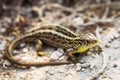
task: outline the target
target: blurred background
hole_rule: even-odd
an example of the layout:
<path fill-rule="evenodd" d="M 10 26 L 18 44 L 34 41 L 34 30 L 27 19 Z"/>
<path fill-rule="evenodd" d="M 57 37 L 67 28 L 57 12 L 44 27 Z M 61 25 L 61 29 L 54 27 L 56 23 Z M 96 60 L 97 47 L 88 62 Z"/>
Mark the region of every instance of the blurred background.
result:
<path fill-rule="evenodd" d="M 120 0 L 0 0 L 0 80 L 67 80 L 65 79 L 72 80 L 120 80 L 120 51 L 119 53 L 120 47 Z M 80 59 L 84 64 L 80 64 L 64 66 L 65 65 L 57 66 L 51 66 L 36 68 L 32 68 L 24 70 L 25 69 L 17 69 L 14 67 L 3 57 L 4 53 L 5 46 L 18 35 L 26 33 L 28 30 L 34 27 L 38 27 L 42 23 L 53 23 L 60 24 L 70 29 L 76 33 L 78 34 L 83 33 L 88 33 L 88 32 L 92 33 L 97 37 L 100 42 L 100 46 L 102 47 L 103 51 L 101 54 L 89 54 L 86 56 Z M 54 53 L 64 53 L 58 50 L 51 51 Z M 58 60 L 62 60 L 58 56 Z M 49 52 L 51 49 L 46 50 Z M 28 51 L 27 53 L 31 51 L 27 50 Z M 19 51 L 20 53 L 23 51 Z"/>

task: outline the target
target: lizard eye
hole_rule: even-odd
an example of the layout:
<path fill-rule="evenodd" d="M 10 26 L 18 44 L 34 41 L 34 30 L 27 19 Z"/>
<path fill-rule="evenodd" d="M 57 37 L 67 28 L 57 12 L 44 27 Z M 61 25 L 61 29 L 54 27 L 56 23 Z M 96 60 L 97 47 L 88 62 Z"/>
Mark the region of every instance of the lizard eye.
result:
<path fill-rule="evenodd" d="M 91 44 L 94 44 L 98 42 L 97 40 L 93 40 L 92 39 Z"/>
<path fill-rule="evenodd" d="M 86 41 L 87 45 L 89 42 L 87 39 Z"/>

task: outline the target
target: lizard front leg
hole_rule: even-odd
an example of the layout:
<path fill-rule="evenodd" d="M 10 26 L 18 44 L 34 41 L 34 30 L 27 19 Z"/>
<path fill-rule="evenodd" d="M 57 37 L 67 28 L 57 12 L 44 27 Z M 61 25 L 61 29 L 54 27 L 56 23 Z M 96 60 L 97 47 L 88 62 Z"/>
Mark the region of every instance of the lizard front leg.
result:
<path fill-rule="evenodd" d="M 67 54 L 69 59 L 71 60 L 75 63 L 79 62 L 79 57 L 85 55 L 88 50 L 87 50 L 83 52 L 79 52 L 78 49 L 75 49 L 74 48 L 66 50 Z"/>
<path fill-rule="evenodd" d="M 77 51 L 76 49 L 68 49 L 66 50 L 68 58 L 68 60 L 69 58 L 72 62 L 77 63 L 78 61 L 77 57 L 74 55 L 78 52 Z"/>

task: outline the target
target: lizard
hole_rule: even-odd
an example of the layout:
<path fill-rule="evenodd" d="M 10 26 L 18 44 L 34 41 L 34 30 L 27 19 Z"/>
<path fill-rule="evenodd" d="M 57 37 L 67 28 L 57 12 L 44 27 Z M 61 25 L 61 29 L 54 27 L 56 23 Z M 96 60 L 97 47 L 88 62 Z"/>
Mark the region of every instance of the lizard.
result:
<path fill-rule="evenodd" d="M 43 24 L 38 28 L 26 33 L 27 34 L 21 35 L 17 37 L 9 43 L 10 44 L 6 46 L 5 51 L 5 57 L 12 63 L 16 65 L 18 65 L 22 66 L 26 68 L 26 67 L 37 66 L 53 65 L 70 64 L 72 63 L 70 62 L 25 62 L 21 60 L 16 59 L 13 55 L 13 51 L 16 47 L 16 46 L 22 42 L 29 40 L 34 41 L 38 41 L 39 43 L 39 47 L 42 48 L 42 42 L 50 45 L 54 47 L 62 48 L 66 50 L 73 49 L 68 52 L 70 53 L 67 53 L 70 58 L 74 57 L 75 52 L 76 53 L 81 53 L 79 54 L 86 52 L 87 50 L 96 46 L 100 43 L 99 42 L 94 35 L 89 33 L 85 34 L 83 34 L 79 35 L 75 33 L 69 29 L 61 25 L 57 24 L 52 24 L 52 23 L 50 24 Z"/>

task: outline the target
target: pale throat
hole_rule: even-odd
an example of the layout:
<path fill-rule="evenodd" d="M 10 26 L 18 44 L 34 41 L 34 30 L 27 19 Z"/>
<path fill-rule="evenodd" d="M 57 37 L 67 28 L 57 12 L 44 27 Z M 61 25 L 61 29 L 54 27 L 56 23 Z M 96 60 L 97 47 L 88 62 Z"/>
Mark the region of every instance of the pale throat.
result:
<path fill-rule="evenodd" d="M 97 46 L 99 43 L 99 41 L 98 41 L 94 44 L 89 45 L 85 46 L 82 46 L 78 48 L 77 52 L 83 53 L 84 52 L 93 47 Z"/>

